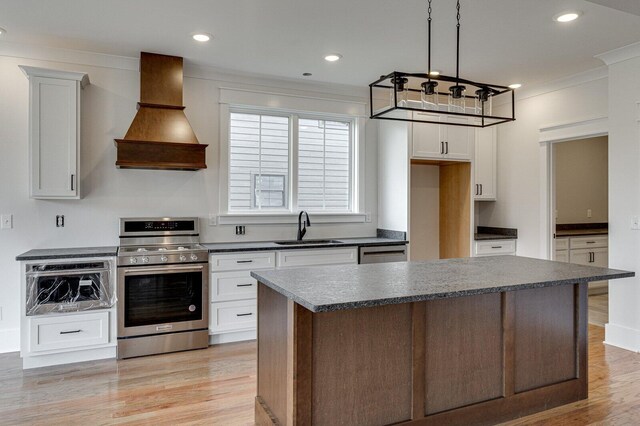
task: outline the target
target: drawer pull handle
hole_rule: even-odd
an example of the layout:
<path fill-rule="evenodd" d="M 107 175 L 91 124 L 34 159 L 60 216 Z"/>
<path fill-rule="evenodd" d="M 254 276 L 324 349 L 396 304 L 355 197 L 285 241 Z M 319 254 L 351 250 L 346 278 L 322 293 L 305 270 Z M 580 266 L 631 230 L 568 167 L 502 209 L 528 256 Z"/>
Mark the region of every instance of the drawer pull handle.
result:
<path fill-rule="evenodd" d="M 597 242 L 595 241 L 587 241 L 586 244 L 594 244 Z"/>
<path fill-rule="evenodd" d="M 498 249 L 503 248 L 503 246 L 491 246 L 492 249 Z"/>
<path fill-rule="evenodd" d="M 251 287 L 254 285 L 252 284 L 237 284 L 237 287 Z"/>
<path fill-rule="evenodd" d="M 251 263 L 254 261 L 252 260 L 237 260 L 236 262 L 239 264 Z"/>
<path fill-rule="evenodd" d="M 72 334 L 76 334 L 82 332 L 82 330 L 80 329 L 76 330 L 64 331 L 60 331 L 60 335 Z"/>
<path fill-rule="evenodd" d="M 250 316 L 254 314 L 252 313 L 244 313 L 242 314 L 237 314 L 237 318 L 238 317 Z"/>

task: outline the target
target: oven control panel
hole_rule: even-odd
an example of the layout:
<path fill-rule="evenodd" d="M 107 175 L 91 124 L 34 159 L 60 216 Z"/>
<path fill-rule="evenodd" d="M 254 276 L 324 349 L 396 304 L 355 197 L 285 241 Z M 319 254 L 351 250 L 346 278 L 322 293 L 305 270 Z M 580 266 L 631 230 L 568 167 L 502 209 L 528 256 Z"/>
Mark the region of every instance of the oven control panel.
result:
<path fill-rule="evenodd" d="M 200 263 L 208 261 L 208 251 L 196 251 L 198 252 L 182 253 L 151 254 L 143 255 L 122 255 L 118 257 L 118 266 L 135 266 L 168 264 L 185 263 Z"/>

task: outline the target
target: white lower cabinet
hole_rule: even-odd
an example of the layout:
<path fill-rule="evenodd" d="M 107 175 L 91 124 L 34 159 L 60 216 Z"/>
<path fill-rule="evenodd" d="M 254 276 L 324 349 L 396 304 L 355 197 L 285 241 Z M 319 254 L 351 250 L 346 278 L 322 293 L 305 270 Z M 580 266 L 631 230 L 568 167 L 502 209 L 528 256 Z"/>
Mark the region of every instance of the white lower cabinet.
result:
<path fill-rule="evenodd" d="M 474 246 L 474 256 L 479 257 L 485 256 L 506 255 L 516 255 L 516 248 L 517 242 L 514 238 L 510 240 L 483 240 L 475 241 Z"/>
<path fill-rule="evenodd" d="M 257 282 L 251 275 L 251 271 L 312 266 L 350 264 L 358 264 L 358 247 L 344 248 L 303 249 L 268 252 L 245 252 L 214 254 L 210 255 L 210 322 L 209 326 L 210 340 L 212 344 L 225 343 L 256 339 L 257 311 Z"/>
<path fill-rule="evenodd" d="M 598 235 L 596 236 L 562 237 L 555 240 L 555 260 L 557 261 L 583 265 L 601 267 L 608 267 L 608 235 Z M 589 284 L 589 294 L 603 294 L 607 292 L 608 288 L 608 281 L 596 281 Z"/>
<path fill-rule="evenodd" d="M 109 311 L 101 311 L 101 312 L 50 317 L 46 316 L 34 317 L 30 320 L 30 351 L 35 352 L 95 346 L 109 343 Z"/>

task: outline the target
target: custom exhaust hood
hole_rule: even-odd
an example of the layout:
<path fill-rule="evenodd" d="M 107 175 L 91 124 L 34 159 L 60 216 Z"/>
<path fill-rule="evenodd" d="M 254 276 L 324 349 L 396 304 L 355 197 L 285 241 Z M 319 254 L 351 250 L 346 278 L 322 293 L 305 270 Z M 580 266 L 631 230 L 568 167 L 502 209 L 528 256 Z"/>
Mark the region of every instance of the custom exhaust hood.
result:
<path fill-rule="evenodd" d="M 123 140 L 115 139 L 117 154 L 116 167 L 121 168 L 178 170 L 196 170 L 206 168 L 206 144 L 200 144 L 184 113 L 183 98 L 183 58 L 144 52 L 141 52 L 140 67 L 140 100 L 137 113 Z"/>

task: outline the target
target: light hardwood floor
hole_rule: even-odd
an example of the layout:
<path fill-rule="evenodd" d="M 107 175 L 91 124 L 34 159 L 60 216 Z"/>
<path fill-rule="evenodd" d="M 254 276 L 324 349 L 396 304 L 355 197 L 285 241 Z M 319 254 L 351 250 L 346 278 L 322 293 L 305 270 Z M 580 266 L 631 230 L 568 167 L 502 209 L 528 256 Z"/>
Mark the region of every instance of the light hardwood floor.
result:
<path fill-rule="evenodd" d="M 256 388 L 256 342 L 247 342 L 210 347 L 210 349 L 119 361 L 111 360 L 22 371 L 18 353 L 0 355 L 0 425 L 17 425 L 72 425 L 147 424 L 160 425 L 193 424 L 230 426 L 253 424 L 253 407 Z M 589 329 L 589 399 L 507 423 L 511 425 L 600 425 L 605 424 L 626 425 L 640 425 L 640 354 L 603 345 L 604 329 L 590 324 Z"/>
<path fill-rule="evenodd" d="M 603 327 L 608 321 L 608 294 L 604 294 L 600 295 L 594 295 L 588 297 L 588 309 L 589 323 L 591 324 L 598 325 Z"/>

